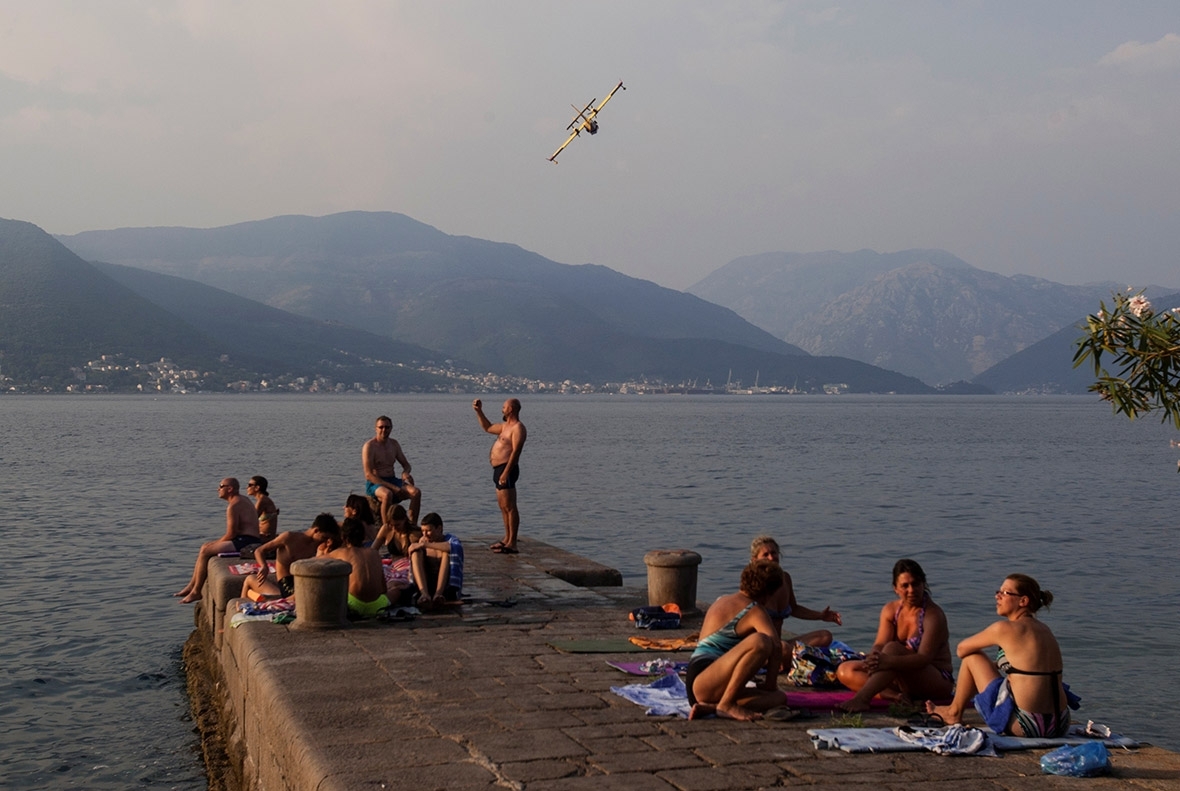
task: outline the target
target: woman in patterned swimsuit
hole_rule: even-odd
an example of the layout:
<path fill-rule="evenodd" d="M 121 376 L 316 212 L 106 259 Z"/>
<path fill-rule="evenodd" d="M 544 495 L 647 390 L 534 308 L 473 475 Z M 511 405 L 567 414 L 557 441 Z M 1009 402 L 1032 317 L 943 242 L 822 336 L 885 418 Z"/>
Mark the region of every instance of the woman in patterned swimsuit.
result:
<path fill-rule="evenodd" d="M 741 720 L 761 719 L 763 712 L 786 705 L 786 696 L 777 685 L 782 653 L 778 632 L 764 608 L 765 603 L 783 584 L 783 574 L 778 564 L 767 561 L 757 561 L 743 569 L 739 592 L 722 596 L 711 605 L 706 613 L 697 647 L 690 659 L 685 681 L 691 706 L 690 719 L 715 715 Z M 753 690 L 745 686 L 763 667 L 767 673 Z"/>
<path fill-rule="evenodd" d="M 946 700 L 952 696 L 954 687 L 947 620 L 943 610 L 931 599 L 924 572 L 918 562 L 902 558 L 893 567 L 893 586 L 898 599 L 885 604 L 880 613 L 878 632 L 873 646 L 866 658 L 842 663 L 837 669 L 837 678 L 847 687 L 856 691 L 856 695 L 839 707 L 847 711 L 865 711 L 875 695 L 901 702 L 926 699 Z"/>
<path fill-rule="evenodd" d="M 1004 618 L 958 644 L 957 652 L 961 660 L 959 681 L 952 703 L 938 707 L 927 701 L 927 711 L 940 716 L 948 724 L 961 723 L 963 710 L 972 700 L 994 732 L 1027 737 L 1060 737 L 1069 730 L 1070 718 L 1066 689 L 1062 683 L 1062 657 L 1058 643 L 1048 626 L 1038 620 L 1034 614 L 1043 606 L 1048 607 L 1054 598 L 1051 592 L 1042 590 L 1036 580 L 1024 574 L 1012 574 L 1007 577 L 995 593 L 996 613 Z M 998 645 L 1005 665 L 997 666 L 982 650 Z"/>

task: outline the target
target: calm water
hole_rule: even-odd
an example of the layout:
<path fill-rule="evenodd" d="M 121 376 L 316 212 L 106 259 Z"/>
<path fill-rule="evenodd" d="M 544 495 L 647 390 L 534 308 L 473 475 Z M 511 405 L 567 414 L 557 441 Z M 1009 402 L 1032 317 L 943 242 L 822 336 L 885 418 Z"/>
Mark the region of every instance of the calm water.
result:
<path fill-rule="evenodd" d="M 1082 713 L 1127 733 L 1180 750 L 1180 729 L 1170 716 L 1180 683 L 1151 659 L 1180 654 L 1180 590 L 1171 509 L 1179 483 L 1172 430 L 1152 420 L 1129 422 L 1087 398 L 525 397 L 522 417 L 530 429 L 520 489 L 524 533 L 616 566 L 631 584 L 644 584 L 643 552 L 683 546 L 701 552 L 700 599 L 733 590 L 751 538 L 764 531 L 779 537 L 802 604 L 840 608 L 846 622 L 837 635 L 860 648 L 872 643 L 876 611 L 891 595 L 889 571 L 897 557 L 912 556 L 924 565 L 957 642 L 994 618 L 992 592 L 1009 571 L 1030 572 L 1058 597 L 1046 620 L 1059 635 L 1066 657 L 1066 678 L 1086 701 Z M 283 529 L 303 528 L 320 509 L 339 513 L 344 496 L 361 484 L 359 451 L 379 413 L 389 413 L 425 494 L 424 509 L 439 511 L 459 536 L 500 532 L 486 461 L 491 438 L 479 431 L 467 397 L 146 397 L 0 398 L 0 491 L 9 556 L 0 586 L 0 786 L 18 788 L 204 788 L 179 669 L 180 649 L 192 627 L 191 611 L 168 595 L 185 584 L 198 543 L 221 534 L 225 516 L 215 485 L 224 475 L 267 475 Z"/>

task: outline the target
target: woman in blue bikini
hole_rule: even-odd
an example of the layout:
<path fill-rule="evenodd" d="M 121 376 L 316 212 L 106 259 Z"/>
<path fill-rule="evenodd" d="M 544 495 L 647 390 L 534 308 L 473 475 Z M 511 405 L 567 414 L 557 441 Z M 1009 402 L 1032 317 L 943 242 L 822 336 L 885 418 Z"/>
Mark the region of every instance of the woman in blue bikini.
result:
<path fill-rule="evenodd" d="M 857 694 L 839 707 L 846 711 L 866 711 L 874 695 L 899 702 L 928 699 L 946 700 L 952 696 L 954 687 L 947 620 L 944 611 L 931 599 L 923 569 L 915 560 L 901 559 L 893 567 L 893 587 L 899 599 L 885 603 L 880 614 L 878 632 L 873 646 L 866 658 L 842 663 L 837 669 L 837 679 Z"/>
<path fill-rule="evenodd" d="M 792 640 L 811 646 L 826 647 L 833 642 L 832 632 L 825 629 L 814 630 L 802 634 L 782 633 L 783 623 L 789 617 L 805 620 L 842 624 L 841 614 L 828 607 L 818 611 L 797 604 L 790 574 L 783 570 L 784 585 L 772 595 L 765 607 L 769 616 L 784 639 L 783 650 L 784 663 L 790 664 L 792 656 Z M 781 551 L 778 542 L 772 537 L 764 535 L 754 539 L 751 545 L 751 561 L 766 560 L 781 566 Z M 784 672 L 790 671 L 790 667 L 783 667 Z"/>
<path fill-rule="evenodd" d="M 739 592 L 722 596 L 711 605 L 706 613 L 697 646 L 690 660 L 685 679 L 691 709 L 690 720 L 712 715 L 741 720 L 760 720 L 763 712 L 786 705 L 786 695 L 778 687 L 777 681 L 782 658 L 781 642 L 776 629 L 765 609 L 766 601 L 783 585 L 783 574 L 778 564 L 767 561 L 758 561 L 748 565 L 742 572 Z M 745 685 L 764 667 L 767 673 L 752 690 Z"/>
<path fill-rule="evenodd" d="M 1036 580 L 1024 574 L 1012 574 L 1007 577 L 995 593 L 996 613 L 1004 618 L 958 644 L 957 653 L 961 659 L 960 676 L 953 700 L 949 705 L 937 706 L 927 700 L 927 712 L 940 716 L 947 724 L 961 723 L 963 710 L 973 700 L 989 726 L 997 733 L 1028 737 L 1061 737 L 1069 730 L 1070 718 L 1067 691 L 1062 683 L 1063 663 L 1059 644 L 1049 628 L 1035 617 L 1035 612 L 1053 602 L 1052 593 L 1042 590 Z M 983 650 L 998 645 L 1000 664 L 993 663 Z"/>

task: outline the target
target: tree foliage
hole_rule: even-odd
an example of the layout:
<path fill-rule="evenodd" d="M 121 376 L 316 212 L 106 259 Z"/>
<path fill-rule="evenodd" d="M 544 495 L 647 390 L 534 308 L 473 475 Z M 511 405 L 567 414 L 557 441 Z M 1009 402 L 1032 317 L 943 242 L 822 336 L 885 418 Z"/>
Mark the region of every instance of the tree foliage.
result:
<path fill-rule="evenodd" d="M 1161 421 L 1170 420 L 1180 430 L 1180 307 L 1157 314 L 1141 292 L 1136 294 L 1114 293 L 1111 307 L 1101 301 L 1099 312 L 1087 317 L 1084 334 L 1078 340 L 1073 365 L 1077 367 L 1090 360 L 1097 380 L 1089 389 L 1111 403 L 1115 412 L 1132 418 L 1155 411 L 1162 411 Z"/>

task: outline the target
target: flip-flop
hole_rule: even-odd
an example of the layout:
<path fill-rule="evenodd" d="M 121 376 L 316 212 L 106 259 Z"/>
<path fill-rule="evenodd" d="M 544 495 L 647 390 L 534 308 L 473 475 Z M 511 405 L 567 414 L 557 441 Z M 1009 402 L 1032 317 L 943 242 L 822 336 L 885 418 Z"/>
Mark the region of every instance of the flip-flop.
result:
<path fill-rule="evenodd" d="M 944 727 L 946 724 L 943 718 L 939 715 L 935 713 L 923 713 L 925 712 L 914 715 L 907 720 L 907 724 L 912 727 L 931 728 L 937 728 Z"/>
<path fill-rule="evenodd" d="M 801 713 L 797 710 L 792 709 L 785 707 L 776 707 L 765 712 L 764 719 L 770 721 L 789 721 L 798 718 Z"/>
<path fill-rule="evenodd" d="M 504 546 L 503 542 L 497 541 L 489 547 L 490 551 L 495 552 L 499 552 Z"/>
<path fill-rule="evenodd" d="M 501 547 L 491 549 L 493 552 L 499 554 L 504 554 L 513 555 L 519 553 L 518 549 L 504 545 L 499 546 Z"/>

